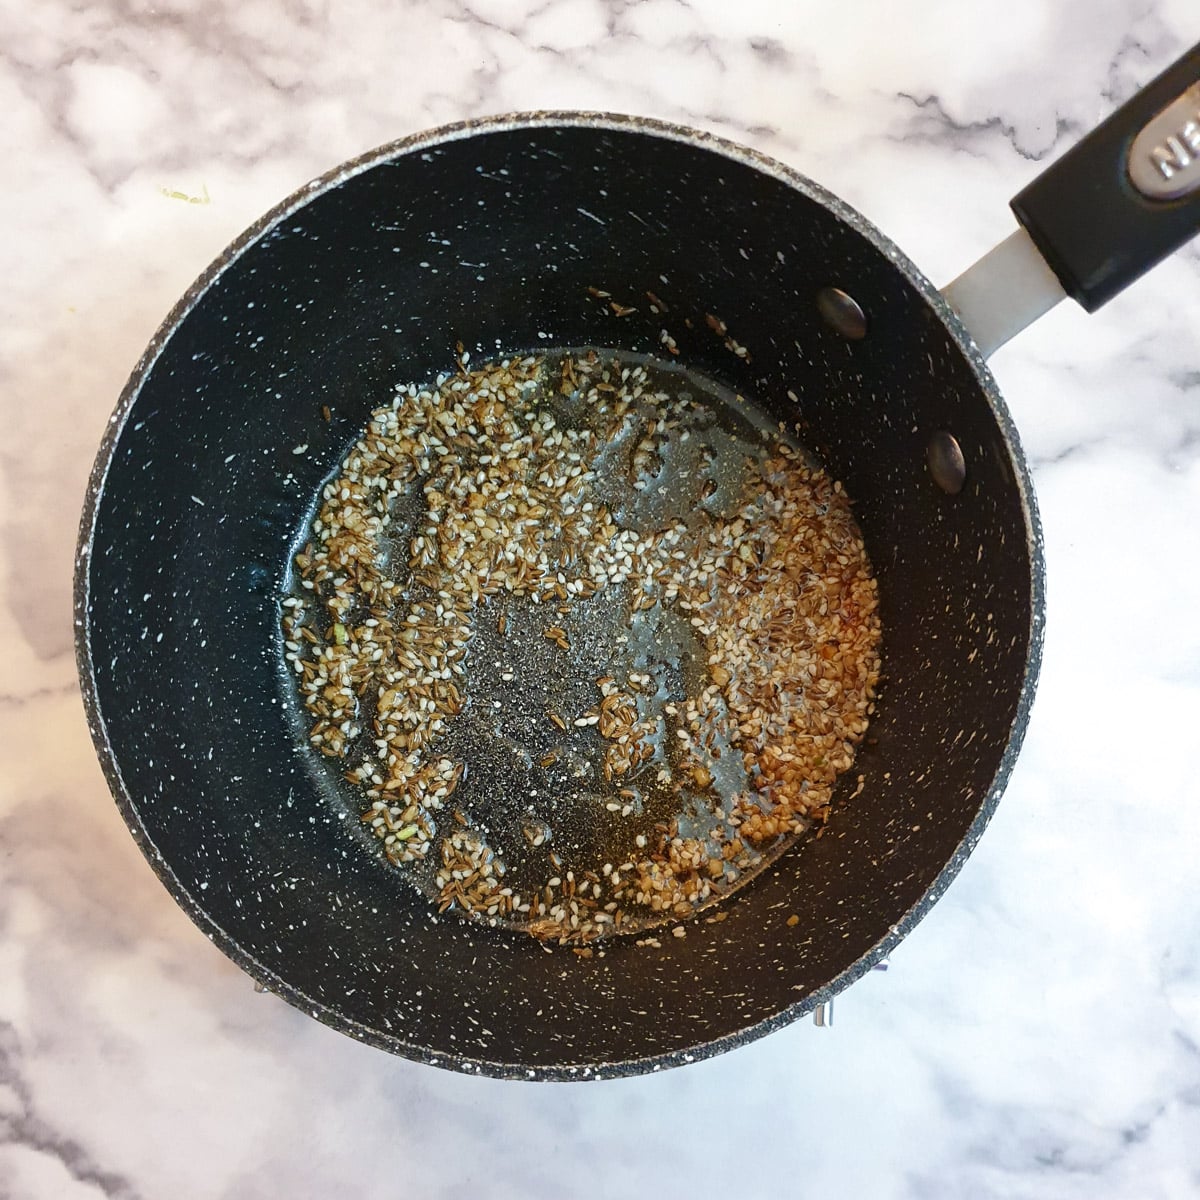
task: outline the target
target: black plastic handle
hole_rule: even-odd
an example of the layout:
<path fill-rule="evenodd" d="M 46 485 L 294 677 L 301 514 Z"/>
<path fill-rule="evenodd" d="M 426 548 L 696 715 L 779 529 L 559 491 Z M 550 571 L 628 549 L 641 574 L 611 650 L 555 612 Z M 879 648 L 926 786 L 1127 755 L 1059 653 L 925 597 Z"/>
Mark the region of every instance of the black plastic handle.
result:
<path fill-rule="evenodd" d="M 1012 200 L 1011 207 L 1068 294 L 1090 312 L 1095 310 L 1200 231 L 1200 48 L 1198 44 L 1056 161 Z"/>

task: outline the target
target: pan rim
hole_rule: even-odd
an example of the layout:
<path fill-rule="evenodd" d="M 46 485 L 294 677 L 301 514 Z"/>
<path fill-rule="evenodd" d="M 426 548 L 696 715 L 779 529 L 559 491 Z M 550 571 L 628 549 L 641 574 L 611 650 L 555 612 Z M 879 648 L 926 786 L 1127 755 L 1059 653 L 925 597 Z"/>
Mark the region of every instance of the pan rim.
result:
<path fill-rule="evenodd" d="M 89 731 L 110 790 L 136 844 L 176 903 L 216 946 L 259 985 L 326 1025 L 357 1040 L 417 1062 L 495 1078 L 551 1081 L 641 1076 L 709 1058 L 786 1027 L 844 990 L 890 954 L 948 888 L 986 829 L 1010 778 L 1026 732 L 1041 665 L 1044 629 L 1045 575 L 1043 535 L 1029 468 L 1012 418 L 987 363 L 964 325 L 936 287 L 888 237 L 848 204 L 805 175 L 767 155 L 716 134 L 638 115 L 595 111 L 539 110 L 501 114 L 451 123 L 389 142 L 344 162 L 297 189 L 239 234 L 202 272 L 165 317 L 132 370 L 106 426 L 88 480 L 75 555 L 73 612 L 76 664 Z M 1030 570 L 1030 625 L 1025 671 L 1005 748 L 985 797 L 962 839 L 920 899 L 889 927 L 887 934 L 831 981 L 771 1015 L 693 1047 L 602 1064 L 580 1062 L 532 1066 L 432 1051 L 351 1019 L 292 985 L 249 954 L 213 919 L 166 862 L 141 821 L 136 800 L 126 786 L 101 709 L 91 650 L 91 561 L 99 512 L 117 445 L 146 380 L 177 329 L 229 267 L 284 219 L 356 175 L 423 151 L 482 134 L 553 128 L 586 128 L 644 135 L 687 144 L 753 168 L 816 201 L 882 252 L 928 305 L 974 373 L 1005 443 L 1025 524 Z"/>

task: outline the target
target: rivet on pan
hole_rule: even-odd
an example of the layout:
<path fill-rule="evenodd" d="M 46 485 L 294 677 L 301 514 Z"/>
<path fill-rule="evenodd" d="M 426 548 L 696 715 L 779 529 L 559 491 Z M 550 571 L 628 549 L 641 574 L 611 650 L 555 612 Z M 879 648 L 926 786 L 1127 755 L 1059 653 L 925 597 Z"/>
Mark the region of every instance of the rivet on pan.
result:
<path fill-rule="evenodd" d="M 823 319 L 834 331 L 851 340 L 860 340 L 865 337 L 867 330 L 866 318 L 860 305 L 848 294 L 839 288 L 826 287 L 819 290 L 816 297 L 817 307 Z"/>
<path fill-rule="evenodd" d="M 833 1021 L 833 1001 L 830 1000 L 818 1005 L 813 1011 L 813 1024 L 819 1027 L 832 1027 Z"/>
<path fill-rule="evenodd" d="M 966 477 L 966 467 L 963 453 L 955 437 L 945 430 L 935 433 L 930 440 L 927 451 L 927 459 L 930 472 L 936 484 L 948 494 L 955 495 L 962 491 Z"/>

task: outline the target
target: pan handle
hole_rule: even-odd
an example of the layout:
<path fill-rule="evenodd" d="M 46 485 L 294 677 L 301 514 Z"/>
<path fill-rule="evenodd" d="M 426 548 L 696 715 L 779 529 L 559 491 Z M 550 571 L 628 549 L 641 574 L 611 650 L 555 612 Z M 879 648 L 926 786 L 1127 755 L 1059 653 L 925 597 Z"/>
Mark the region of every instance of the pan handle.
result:
<path fill-rule="evenodd" d="M 1200 45 L 1196 45 L 1039 175 L 1010 202 L 1022 228 L 943 290 L 948 301 L 956 308 L 986 356 L 1067 294 L 1092 313 L 1200 231 Z"/>

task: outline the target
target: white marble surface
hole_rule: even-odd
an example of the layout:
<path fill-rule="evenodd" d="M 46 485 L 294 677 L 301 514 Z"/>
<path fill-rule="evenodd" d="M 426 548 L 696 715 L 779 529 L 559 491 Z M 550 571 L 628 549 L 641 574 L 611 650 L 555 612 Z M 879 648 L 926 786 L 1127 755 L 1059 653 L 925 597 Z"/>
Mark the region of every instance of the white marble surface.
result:
<path fill-rule="evenodd" d="M 1196 774 L 1200 697 L 1200 244 L 1194 244 L 1093 318 L 1066 304 L 993 360 L 1035 467 L 1049 557 L 1049 627 L 1043 680 L 1023 755 L 996 820 L 956 883 L 891 960 L 840 998 L 833 1031 L 802 1023 L 729 1055 L 656 1077 L 587 1085 L 499 1083 L 412 1065 L 356 1044 L 253 989 L 174 906 L 128 838 L 93 757 L 75 684 L 70 615 L 72 549 L 86 476 L 105 420 L 142 347 L 175 298 L 228 240 L 279 197 L 348 155 L 436 122 L 524 107 L 588 107 L 641 112 L 714 129 L 782 158 L 860 206 L 938 282 L 950 277 L 1011 228 L 1005 201 L 1051 157 L 1200 34 L 1195 0 L 1013 0 L 1002 6 L 753 0 L 440 0 L 424 3 L 60 1 L 0 7 L 0 221 L 0 404 L 0 577 L 6 622 L 0 681 L 0 1192 L 4 1197 L 561 1196 L 1183 1197 L 1200 1196 L 1200 795 Z M 190 205 L 162 189 L 210 198 Z"/>

